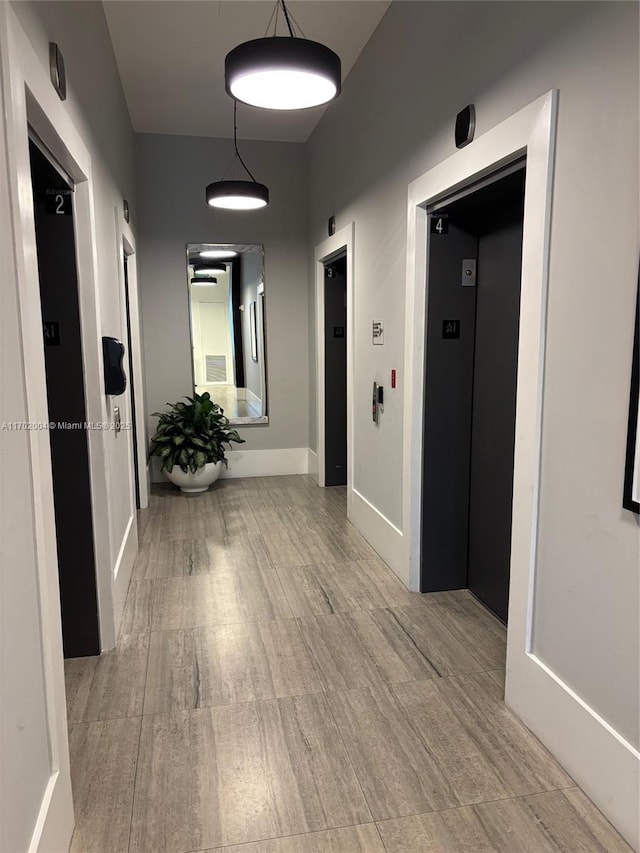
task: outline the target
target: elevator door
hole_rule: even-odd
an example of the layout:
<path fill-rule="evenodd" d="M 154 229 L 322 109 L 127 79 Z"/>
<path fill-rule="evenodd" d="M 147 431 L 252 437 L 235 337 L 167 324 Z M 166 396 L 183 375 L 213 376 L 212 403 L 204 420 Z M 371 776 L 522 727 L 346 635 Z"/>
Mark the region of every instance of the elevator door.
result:
<path fill-rule="evenodd" d="M 522 241 L 523 209 L 521 200 L 517 198 L 489 211 L 479 230 L 478 249 L 478 274 L 470 468 L 468 554 L 468 588 L 506 623 L 507 617 L 510 561 L 513 470 Z"/>
<path fill-rule="evenodd" d="M 73 190 L 39 149 L 31 141 L 30 155 L 40 292 L 44 338 L 44 347 L 54 503 L 64 654 L 66 658 L 100 654 L 100 644 L 86 419 L 86 413 L 73 206 Z"/>
<path fill-rule="evenodd" d="M 347 384 L 346 325 L 347 321 L 346 306 L 346 255 L 325 265 L 324 321 L 325 337 L 325 486 L 345 485 L 347 481 Z"/>
<path fill-rule="evenodd" d="M 438 209 L 447 216 L 442 233 L 434 232 L 430 242 L 424 437 L 422 587 L 425 592 L 467 587 L 502 620 L 507 620 L 509 580 L 516 389 L 524 188 L 523 168 Z"/>

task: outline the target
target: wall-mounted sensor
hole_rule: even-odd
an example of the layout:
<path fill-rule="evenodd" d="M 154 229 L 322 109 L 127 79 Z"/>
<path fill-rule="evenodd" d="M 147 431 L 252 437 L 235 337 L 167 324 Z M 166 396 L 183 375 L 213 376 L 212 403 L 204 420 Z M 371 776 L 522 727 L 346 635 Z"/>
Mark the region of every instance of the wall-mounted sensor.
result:
<path fill-rule="evenodd" d="M 122 363 L 125 351 L 124 345 L 118 339 L 111 337 L 102 337 L 103 349 L 104 375 L 105 394 L 111 396 L 117 396 L 123 394 L 126 388 L 126 376 L 123 370 Z"/>
<path fill-rule="evenodd" d="M 49 46 L 50 78 L 52 83 L 61 100 L 66 100 L 66 76 L 64 60 L 61 51 L 56 43 L 50 41 Z"/>
<path fill-rule="evenodd" d="M 476 121 L 475 110 L 475 106 L 471 103 L 457 114 L 455 128 L 455 143 L 457 148 L 461 148 L 466 146 L 472 141 L 474 137 Z"/>
<path fill-rule="evenodd" d="M 331 216 L 328 220 L 328 236 L 333 236 L 335 233 L 335 216 Z"/>

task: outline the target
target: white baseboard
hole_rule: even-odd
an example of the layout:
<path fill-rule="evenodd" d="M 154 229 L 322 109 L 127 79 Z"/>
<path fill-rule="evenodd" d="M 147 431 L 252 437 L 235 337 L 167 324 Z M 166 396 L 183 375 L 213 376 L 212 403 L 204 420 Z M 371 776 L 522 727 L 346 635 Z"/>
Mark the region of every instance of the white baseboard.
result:
<path fill-rule="evenodd" d="M 526 666 L 519 665 L 515 654 L 512 667 L 508 659 L 505 701 L 550 751 L 577 783 L 637 852 L 640 844 L 640 753 L 619 734 L 543 662 L 534 655 L 528 654 Z"/>
<path fill-rule="evenodd" d="M 246 399 L 250 404 L 255 406 L 261 409 L 262 405 L 262 401 L 260 397 L 253 392 L 249 388 L 245 389 L 246 393 Z"/>
<path fill-rule="evenodd" d="M 405 565 L 403 533 L 355 489 L 352 489 L 350 505 L 349 519 L 374 549 L 405 585 L 408 585 L 408 570 Z"/>
<path fill-rule="evenodd" d="M 319 462 L 317 453 L 310 448 L 307 448 L 308 462 L 308 473 L 317 484 L 319 481 Z"/>
<path fill-rule="evenodd" d="M 61 771 L 57 771 L 52 774 L 45 789 L 39 812 L 27 853 L 53 853 L 53 851 L 68 850 L 70 846 L 74 828 L 73 813 L 73 806 L 71 802 L 71 789 L 68 776 L 68 760 L 65 764 L 65 772 L 67 776 L 67 784 L 62 784 Z"/>
<path fill-rule="evenodd" d="M 114 570 L 113 587 L 113 598 L 115 633 L 117 638 L 120 627 L 130 580 L 138 548 L 138 541 L 136 515 L 130 517 L 121 545 Z M 103 644 L 102 651 L 106 651 L 110 646 Z"/>
<path fill-rule="evenodd" d="M 308 470 L 308 448 L 295 448 L 264 450 L 236 450 L 227 452 L 228 467 L 224 468 L 221 476 L 225 478 L 271 476 L 297 474 L 306 474 Z"/>

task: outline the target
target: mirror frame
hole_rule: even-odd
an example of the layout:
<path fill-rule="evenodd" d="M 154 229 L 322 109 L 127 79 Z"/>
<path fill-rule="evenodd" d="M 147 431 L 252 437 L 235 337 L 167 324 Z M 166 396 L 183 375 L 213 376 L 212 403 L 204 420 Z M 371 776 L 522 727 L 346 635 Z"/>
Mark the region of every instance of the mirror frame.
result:
<path fill-rule="evenodd" d="M 252 243 L 228 243 L 188 242 L 186 246 L 186 260 L 185 277 L 186 281 L 188 314 L 191 381 L 194 394 L 196 389 L 194 360 L 193 356 L 193 332 L 190 284 L 189 280 L 190 252 L 197 250 L 215 249 L 235 251 L 239 253 L 243 250 L 247 251 L 258 252 L 262 255 L 262 283 L 258 287 L 258 297 L 262 299 L 262 332 L 264 389 L 263 414 L 258 416 L 229 417 L 229 423 L 234 426 L 248 426 L 269 424 L 269 412 L 268 363 L 267 350 L 265 289 L 266 269 L 264 244 Z M 248 305 L 245 310 L 250 310 Z"/>

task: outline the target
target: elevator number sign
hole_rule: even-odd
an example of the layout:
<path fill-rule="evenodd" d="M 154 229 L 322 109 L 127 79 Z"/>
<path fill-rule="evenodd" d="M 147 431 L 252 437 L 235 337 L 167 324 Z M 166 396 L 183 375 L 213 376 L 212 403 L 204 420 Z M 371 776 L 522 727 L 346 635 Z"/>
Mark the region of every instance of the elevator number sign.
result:
<path fill-rule="evenodd" d="M 431 234 L 444 235 L 448 234 L 448 215 L 442 214 L 431 214 L 431 226 L 430 228 Z"/>
<path fill-rule="evenodd" d="M 60 189 L 47 188 L 46 193 L 46 212 L 50 215 L 71 215 L 72 211 L 71 198 L 73 192 L 70 188 Z"/>

